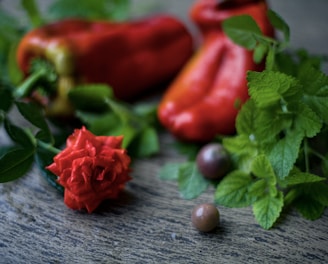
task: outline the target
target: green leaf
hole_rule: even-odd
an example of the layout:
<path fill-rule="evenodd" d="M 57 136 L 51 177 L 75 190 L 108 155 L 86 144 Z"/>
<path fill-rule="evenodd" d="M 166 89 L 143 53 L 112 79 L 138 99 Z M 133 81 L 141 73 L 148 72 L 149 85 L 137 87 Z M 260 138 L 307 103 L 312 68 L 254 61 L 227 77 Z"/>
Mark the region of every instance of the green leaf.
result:
<path fill-rule="evenodd" d="M 0 80 L 0 99 L 1 97 L 0 104 L 0 110 L 3 110 L 4 112 L 8 112 L 10 109 L 13 103 L 13 98 L 9 87 Z"/>
<path fill-rule="evenodd" d="M 170 162 L 161 167 L 160 171 L 159 172 L 159 178 L 163 180 L 178 180 L 179 176 L 180 169 L 183 164 L 184 163 L 179 162 L 173 163 L 174 162 Z"/>
<path fill-rule="evenodd" d="M 269 48 L 268 51 L 265 61 L 265 69 L 271 71 L 273 71 L 275 69 L 276 65 L 276 53 L 275 49 L 271 48 Z"/>
<path fill-rule="evenodd" d="M 303 99 L 306 104 L 318 115 L 328 124 L 328 119 L 327 115 L 328 109 L 328 76 L 323 73 L 315 68 L 309 63 L 304 63 L 300 68 L 298 74 L 298 78 L 302 84 L 304 88 L 304 95 Z"/>
<path fill-rule="evenodd" d="M 253 59 L 255 63 L 259 63 L 262 62 L 265 57 L 265 56 L 268 52 L 268 46 L 262 43 L 258 43 L 260 44 L 257 44 L 255 48 L 254 47 Z"/>
<path fill-rule="evenodd" d="M 291 186 L 300 184 L 317 182 L 324 181 L 326 178 L 315 175 L 315 174 L 297 171 L 293 170 L 288 176 L 284 178 L 284 179 L 281 183 L 285 186 Z"/>
<path fill-rule="evenodd" d="M 18 148 L 8 152 L 0 158 L 0 182 L 6 182 L 15 180 L 25 175 L 30 169 L 33 163 L 34 159 L 34 150 L 21 148 Z"/>
<path fill-rule="evenodd" d="M 296 129 L 301 131 L 305 136 L 309 138 L 313 137 L 320 132 L 320 131 L 322 127 L 322 123 L 320 118 L 315 112 L 311 110 L 311 108 L 304 104 L 300 104 L 294 123 Z"/>
<path fill-rule="evenodd" d="M 223 21 L 222 25 L 225 33 L 230 38 L 237 44 L 242 46 L 248 49 L 254 49 L 257 43 L 257 39 L 256 36 L 262 36 L 261 30 L 255 21 L 251 16 L 247 15 L 237 15 L 239 16 L 234 16 L 227 19 Z"/>
<path fill-rule="evenodd" d="M 217 187 L 215 194 L 215 202 L 218 204 L 229 207 L 246 207 L 252 204 L 252 203 L 256 197 L 249 196 L 249 188 L 253 182 L 252 178 L 249 174 L 242 171 L 233 171 L 224 177 Z"/>
<path fill-rule="evenodd" d="M 174 142 L 174 147 L 177 149 L 179 153 L 186 156 L 188 160 L 194 160 L 196 157 L 202 145 L 195 143 L 187 142 L 178 141 Z"/>
<path fill-rule="evenodd" d="M 289 42 L 290 38 L 290 30 L 288 25 L 282 18 L 282 17 L 272 10 L 268 10 L 268 17 L 271 23 L 274 27 L 282 32 L 284 36 L 285 42 Z"/>
<path fill-rule="evenodd" d="M 32 24 L 35 28 L 39 27 L 44 23 L 40 13 L 38 9 L 38 7 L 34 0 L 21 0 L 21 4 L 26 12 Z"/>
<path fill-rule="evenodd" d="M 284 204 L 282 192 L 278 192 L 277 196 L 266 195 L 265 197 L 257 201 L 253 204 L 253 211 L 255 218 L 260 225 L 265 229 L 270 229 L 279 217 L 282 210 Z"/>
<path fill-rule="evenodd" d="M 130 0 L 110 0 L 112 1 L 104 0 L 91 1 L 87 0 L 72 0 L 68 1 L 64 0 L 57 0 L 49 7 L 48 13 L 52 20 L 56 20 L 73 17 L 76 17 L 94 20 L 123 20 L 127 18 L 129 14 Z"/>
<path fill-rule="evenodd" d="M 270 163 L 269 159 L 263 154 L 262 154 L 255 157 L 252 164 L 251 170 L 254 175 L 260 178 L 265 178 L 270 180 L 271 184 L 273 184 L 274 185 L 276 183 L 275 178 L 275 174 L 271 164 Z"/>
<path fill-rule="evenodd" d="M 178 185 L 181 196 L 185 199 L 193 199 L 197 197 L 206 190 L 209 184 L 209 181 L 204 178 L 198 170 L 197 167 L 196 163 L 192 162 L 187 162 L 180 166 L 178 181 Z"/>
<path fill-rule="evenodd" d="M 324 211 L 325 207 L 322 203 L 319 202 L 312 198 L 303 196 L 299 197 L 295 202 L 294 200 L 294 205 L 298 212 L 306 219 L 311 220 L 315 220 L 321 217 Z"/>
<path fill-rule="evenodd" d="M 54 141 L 52 134 L 46 121 L 43 113 L 40 107 L 33 103 L 16 102 L 16 105 L 19 111 L 25 119 L 35 126 L 41 130 L 37 133 L 36 138 L 49 143 L 53 143 Z"/>
<path fill-rule="evenodd" d="M 10 45 L 7 60 L 8 78 L 12 83 L 16 85 L 20 83 L 24 77 L 22 72 L 19 67 L 16 58 L 17 54 L 17 50 L 19 42 L 17 41 L 18 42 L 14 42 Z"/>
<path fill-rule="evenodd" d="M 46 148 L 45 145 L 39 145 L 36 152 L 36 163 L 42 174 L 45 178 L 50 184 L 52 186 L 62 193 L 64 192 L 64 188 L 57 182 L 58 177 L 54 174 L 45 168 L 53 162 L 54 157 L 57 153 L 57 151 L 55 151 L 51 148 Z"/>
<path fill-rule="evenodd" d="M 263 178 L 255 181 L 249 186 L 248 193 L 248 194 L 256 199 L 253 200 L 257 200 L 259 197 L 263 197 L 266 193 L 267 185 L 268 185 L 267 180 Z"/>
<path fill-rule="evenodd" d="M 303 137 L 297 133 L 290 132 L 286 136 L 278 141 L 269 152 L 269 159 L 275 172 L 279 179 L 283 179 L 288 176 L 296 161 L 298 156 L 301 144 Z"/>
<path fill-rule="evenodd" d="M 301 186 L 303 187 L 303 192 L 306 197 L 310 197 L 322 204 L 326 206 L 328 206 L 328 185 L 327 183 L 322 181 L 323 182 L 317 182 L 309 183 L 305 185 Z"/>
<path fill-rule="evenodd" d="M 94 113 L 87 112 L 81 111 L 76 111 L 76 116 L 85 124 L 87 124 L 89 130 L 96 135 L 116 135 L 120 134 L 121 129 L 121 125 L 119 117 L 114 113 L 110 111 L 103 113 L 98 114 Z"/>
<path fill-rule="evenodd" d="M 280 105 L 282 99 L 286 99 L 292 96 L 295 101 L 298 96 L 300 89 L 298 81 L 294 78 L 288 75 L 278 72 L 268 71 L 258 72 L 254 72 L 250 71 L 247 75 L 247 78 L 249 86 L 249 92 L 251 97 L 259 108 L 266 108 L 271 107 L 275 105 Z"/>
<path fill-rule="evenodd" d="M 262 146 L 267 145 L 272 142 L 275 143 L 277 138 L 281 132 L 288 130 L 293 124 L 293 119 L 294 115 L 291 113 L 282 113 L 284 114 L 279 113 L 280 109 L 274 109 L 266 111 L 258 111 L 256 114 L 256 124 L 254 129 L 255 133 L 255 138 L 260 142 Z"/>
<path fill-rule="evenodd" d="M 107 98 L 112 98 L 114 97 L 112 89 L 108 85 L 102 84 L 93 84 L 89 85 L 82 85 L 75 87 L 69 91 L 68 95 L 69 99 L 78 110 L 87 111 L 102 111 L 107 109 L 107 105 L 106 102 Z"/>
<path fill-rule="evenodd" d="M 258 153 L 258 148 L 256 142 L 254 137 L 253 139 L 253 135 L 248 136 L 246 135 L 236 135 L 238 136 L 231 137 L 227 137 L 223 139 L 223 145 L 226 150 L 231 154 L 233 160 L 238 164 L 238 168 L 245 171 L 250 172 L 251 162 L 252 164 L 253 159 Z"/>
<path fill-rule="evenodd" d="M 9 119 L 6 118 L 4 123 L 6 131 L 10 138 L 16 143 L 17 143 L 27 149 L 31 149 L 32 150 L 34 149 L 36 144 L 35 139 L 31 132 L 27 129 L 20 127 L 17 126 L 11 123 Z"/>
<path fill-rule="evenodd" d="M 237 116 L 236 121 L 236 129 L 238 133 L 239 134 L 252 135 L 256 129 L 256 121 L 258 114 L 258 109 L 256 108 L 255 101 L 251 99 L 249 99 L 242 107 Z"/>
<path fill-rule="evenodd" d="M 129 154 L 135 157 L 139 158 L 148 157 L 155 154 L 159 152 L 159 141 L 157 133 L 155 129 L 151 127 L 147 127 L 134 139 L 128 147 Z"/>

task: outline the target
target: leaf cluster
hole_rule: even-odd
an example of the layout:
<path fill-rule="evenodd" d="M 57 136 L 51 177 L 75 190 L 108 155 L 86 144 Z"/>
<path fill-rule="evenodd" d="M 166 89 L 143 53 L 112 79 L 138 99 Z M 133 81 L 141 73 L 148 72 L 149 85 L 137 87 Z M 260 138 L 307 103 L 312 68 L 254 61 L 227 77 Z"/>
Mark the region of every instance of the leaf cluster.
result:
<path fill-rule="evenodd" d="M 148 157 L 159 152 L 159 141 L 157 132 L 158 126 L 156 114 L 157 109 L 157 105 L 153 103 L 147 103 L 129 104 L 121 102 L 115 99 L 112 91 L 109 86 L 100 84 L 92 84 L 90 85 L 83 85 L 76 87 L 69 92 L 69 98 L 76 109 L 76 116 L 86 125 L 90 131 L 97 135 L 124 135 L 123 143 L 123 147 L 128 149 L 129 155 L 140 158 L 144 157 Z"/>
<path fill-rule="evenodd" d="M 58 189 L 62 190 L 60 186 L 55 182 L 57 177 L 50 172 L 45 170 L 45 166 L 51 164 L 53 156 L 57 154 L 59 150 L 54 147 L 54 137 L 50 130 L 49 126 L 44 117 L 42 109 L 34 103 L 28 103 L 15 100 L 11 93 L 12 89 L 2 82 L 0 84 L 0 97 L 2 98 L 0 106 L 0 125 L 3 125 L 4 129 L 11 140 L 10 144 L 6 146 L 2 146 L 2 150 L 0 154 L 0 182 L 6 182 L 15 180 L 23 176 L 29 171 L 36 160 L 42 172 L 46 177 L 48 181 Z M 9 117 L 8 112 L 14 108 L 16 108 L 21 116 L 29 125 L 26 127 L 22 127 L 15 124 Z"/>
<path fill-rule="evenodd" d="M 236 135 L 222 138 L 223 145 L 230 153 L 234 163 L 234 169 L 219 182 L 213 183 L 217 186 L 214 199 L 217 204 L 229 207 L 243 207 L 252 206 L 255 219 L 263 228 L 268 229 L 272 227 L 286 207 L 294 206 L 305 218 L 313 220 L 321 216 L 328 203 L 327 167 L 328 163 L 327 125 L 328 97 L 328 76 L 319 70 L 322 60 L 319 56 L 311 56 L 303 50 L 292 52 L 286 50 L 289 44 L 290 35 L 289 28 L 285 21 L 273 11 L 269 10 L 268 17 L 272 25 L 278 30 L 282 32 L 283 40 L 274 39 L 263 35 L 259 27 L 253 19 L 247 15 L 236 16 L 225 20 L 222 26 L 225 32 L 235 43 L 253 51 L 253 58 L 255 62 L 265 61 L 265 70 L 261 72 L 249 71 L 247 75 L 250 99 L 243 105 L 236 119 Z M 185 163 L 165 165 L 160 172 L 160 178 L 177 180 L 181 194 L 185 198 L 194 198 L 206 190 L 206 180 L 200 180 L 201 176 L 195 167 L 195 161 L 189 161 Z M 190 173 L 189 177 L 184 176 L 184 166 L 189 166 Z M 190 185 L 194 188 L 184 188 Z M 201 186 L 197 190 L 196 185 Z"/>
<path fill-rule="evenodd" d="M 318 153 L 315 146 L 310 144 L 314 138 L 326 137 L 327 117 L 328 76 L 320 71 L 318 58 L 311 57 L 303 52 L 293 55 L 283 52 L 289 41 L 289 27 L 275 12 L 270 11 L 268 15 L 272 25 L 283 32 L 284 40 L 280 41 L 274 40 L 264 37 L 248 16 L 241 16 L 225 20 L 225 32 L 235 42 L 247 48 L 254 50 L 254 56 L 261 54 L 266 56 L 266 69 L 262 72 L 248 72 L 247 76 L 250 98 L 239 113 L 236 122 L 237 135 L 223 139 L 224 146 L 234 157 L 236 169 L 229 174 L 218 184 L 214 200 L 219 204 L 231 207 L 252 206 L 254 215 L 259 224 L 266 229 L 271 228 L 279 217 L 284 207 L 293 205 L 306 218 L 314 220 L 321 216 L 325 208 L 328 204 L 326 196 L 328 189 L 326 175 L 324 171 L 327 161 L 327 149 L 319 150 L 324 153 Z M 234 33 L 239 23 L 243 25 L 238 36 Z M 258 52 L 263 46 L 266 53 Z M 319 168 L 321 176 L 316 175 Z M 247 37 L 242 37 L 244 32 Z"/>

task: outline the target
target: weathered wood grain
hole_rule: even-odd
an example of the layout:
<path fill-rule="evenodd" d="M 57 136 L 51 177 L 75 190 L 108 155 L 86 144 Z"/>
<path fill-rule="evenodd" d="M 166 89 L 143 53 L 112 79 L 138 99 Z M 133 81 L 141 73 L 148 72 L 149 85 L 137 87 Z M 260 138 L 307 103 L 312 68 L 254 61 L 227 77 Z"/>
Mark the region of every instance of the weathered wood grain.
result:
<path fill-rule="evenodd" d="M 133 167 L 133 180 L 127 184 L 126 190 L 117 201 L 107 201 L 93 214 L 72 211 L 65 206 L 61 195 L 47 183 L 36 167 L 23 178 L 15 182 L 0 185 L 0 263 L 156 263 L 315 263 L 328 263 L 328 214 L 327 210 L 322 218 L 314 222 L 303 219 L 295 212 L 290 212 L 284 216 L 274 228 L 268 231 L 264 230 L 255 222 L 251 208 L 235 209 L 219 207 L 221 215 L 221 225 L 214 232 L 207 234 L 200 233 L 191 226 L 190 216 L 193 206 L 202 202 L 212 202 L 214 189 L 210 189 L 200 197 L 194 200 L 184 200 L 180 198 L 176 184 L 172 182 L 162 181 L 157 177 L 158 170 L 165 162 L 183 159 L 169 147 L 173 139 L 165 133 L 161 138 L 162 152 L 153 158 L 134 161 Z M 305 47 L 316 53 L 327 53 L 328 32 L 326 28 L 328 4 L 327 0 L 308 1 L 304 0 L 294 1 L 275 0 L 270 2 L 273 8 L 284 16 L 291 26 L 292 40 L 297 47 Z M 181 1 L 165 1 L 162 7 L 186 18 L 184 8 L 194 1 L 185 0 Z M 0 130 L 0 146 L 8 140 Z"/>
<path fill-rule="evenodd" d="M 136 161 L 133 166 L 133 178 L 118 201 L 105 201 L 95 214 L 90 214 L 72 211 L 65 206 L 61 195 L 47 183 L 35 168 L 25 177 L 16 182 L 0 185 L 0 263 L 7 263 L 261 263 L 324 263 L 328 258 L 328 214 L 314 222 L 304 220 L 294 212 L 287 214 L 273 230 L 265 231 L 256 224 L 250 208 L 242 209 L 231 209 L 219 207 L 221 214 L 221 226 L 210 234 L 201 234 L 191 226 L 190 215 L 193 206 L 201 202 L 212 202 L 214 191 L 210 190 L 196 200 L 188 201 L 180 198 L 175 183 L 158 180 L 157 174 L 161 164 L 167 161 L 173 161 L 180 157 L 168 150 L 158 157 Z M 163 136 L 163 149 L 170 144 L 170 136 Z"/>

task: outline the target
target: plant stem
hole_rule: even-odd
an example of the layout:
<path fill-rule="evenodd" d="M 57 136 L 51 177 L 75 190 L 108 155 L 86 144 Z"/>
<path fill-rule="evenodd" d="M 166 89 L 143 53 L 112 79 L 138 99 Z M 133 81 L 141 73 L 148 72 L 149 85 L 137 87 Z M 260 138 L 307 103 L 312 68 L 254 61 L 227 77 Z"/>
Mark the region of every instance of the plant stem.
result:
<path fill-rule="evenodd" d="M 61 151 L 61 150 L 55 147 L 50 144 L 44 142 L 40 140 L 37 140 L 37 145 L 42 148 L 51 152 L 56 155 L 57 154 Z"/>
<path fill-rule="evenodd" d="M 14 97 L 17 98 L 23 98 L 31 94 L 37 87 L 38 82 L 45 77 L 47 73 L 45 70 L 41 69 L 40 70 L 34 73 L 27 78 L 14 92 Z"/>
<path fill-rule="evenodd" d="M 305 167 L 307 174 L 310 170 L 309 165 L 309 151 L 308 142 L 306 138 L 304 140 L 304 148 L 303 148 L 305 160 Z"/>

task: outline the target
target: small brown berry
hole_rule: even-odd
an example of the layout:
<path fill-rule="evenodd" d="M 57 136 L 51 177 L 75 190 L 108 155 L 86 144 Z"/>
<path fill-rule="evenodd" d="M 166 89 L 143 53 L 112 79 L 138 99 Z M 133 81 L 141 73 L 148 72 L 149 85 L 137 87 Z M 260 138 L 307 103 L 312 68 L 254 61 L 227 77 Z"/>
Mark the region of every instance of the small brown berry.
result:
<path fill-rule="evenodd" d="M 220 218 L 219 212 L 217 208 L 212 204 L 211 204 L 205 203 L 207 204 L 201 204 L 195 207 L 194 208 L 192 212 L 191 219 L 193 226 L 202 232 L 209 232 L 211 231 L 218 226 Z"/>

